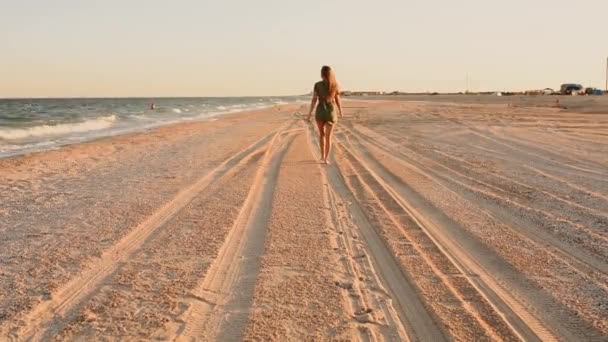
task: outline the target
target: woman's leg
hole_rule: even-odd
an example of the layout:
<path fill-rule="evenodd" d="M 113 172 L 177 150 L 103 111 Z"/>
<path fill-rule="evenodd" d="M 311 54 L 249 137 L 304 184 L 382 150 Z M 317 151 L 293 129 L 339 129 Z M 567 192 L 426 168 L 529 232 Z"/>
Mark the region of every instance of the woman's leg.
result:
<path fill-rule="evenodd" d="M 324 145 L 325 139 L 325 134 L 324 130 L 325 122 L 321 121 L 317 121 L 317 124 L 319 132 L 320 142 L 321 160 L 325 160 L 325 149 Z"/>
<path fill-rule="evenodd" d="M 333 125 L 327 124 L 326 123 L 325 137 L 326 141 L 325 142 L 325 157 L 324 159 L 325 163 L 328 163 L 330 150 L 331 150 L 332 137 Z"/>

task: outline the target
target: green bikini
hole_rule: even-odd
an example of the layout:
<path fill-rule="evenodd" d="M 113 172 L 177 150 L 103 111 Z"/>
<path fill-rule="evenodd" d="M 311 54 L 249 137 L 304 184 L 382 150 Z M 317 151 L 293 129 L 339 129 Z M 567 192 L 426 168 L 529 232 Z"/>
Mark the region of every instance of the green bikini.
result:
<path fill-rule="evenodd" d="M 316 109 L 315 117 L 316 121 L 321 121 L 333 125 L 337 123 L 337 117 L 336 112 L 334 109 L 334 99 L 328 99 L 329 91 L 327 84 L 323 81 L 318 81 L 314 86 L 314 91 L 317 96 L 319 100 Z"/>

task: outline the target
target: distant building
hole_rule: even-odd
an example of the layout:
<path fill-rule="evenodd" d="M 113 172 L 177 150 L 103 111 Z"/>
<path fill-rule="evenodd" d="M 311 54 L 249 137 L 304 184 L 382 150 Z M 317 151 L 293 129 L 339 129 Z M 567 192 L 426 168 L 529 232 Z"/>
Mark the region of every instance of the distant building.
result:
<path fill-rule="evenodd" d="M 545 95 L 552 95 L 555 91 L 553 89 L 549 88 L 546 88 L 542 90 L 542 93 Z"/>
<path fill-rule="evenodd" d="M 550 88 L 543 88 L 545 89 L 537 90 L 529 90 L 524 92 L 525 95 L 550 95 L 554 93 L 554 90 Z"/>
<path fill-rule="evenodd" d="M 379 95 L 384 95 L 385 93 L 386 92 L 378 91 L 344 91 L 340 93 L 344 96 L 360 96 Z"/>

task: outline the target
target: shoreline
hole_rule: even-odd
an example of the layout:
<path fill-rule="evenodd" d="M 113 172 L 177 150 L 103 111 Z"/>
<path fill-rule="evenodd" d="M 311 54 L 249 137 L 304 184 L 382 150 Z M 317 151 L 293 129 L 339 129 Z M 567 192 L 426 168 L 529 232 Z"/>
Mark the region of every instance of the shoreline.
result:
<path fill-rule="evenodd" d="M 252 109 L 247 109 L 229 112 L 210 113 L 209 117 L 197 119 L 183 119 L 183 121 L 162 123 L 158 123 L 157 125 L 137 127 L 123 131 L 111 132 L 106 132 L 109 134 L 95 136 L 72 142 L 68 142 L 60 144 L 47 148 L 35 149 L 22 151 L 12 154 L 0 155 L 0 162 L 7 159 L 17 158 L 42 153 L 49 151 L 56 151 L 70 146 L 90 143 L 106 139 L 109 139 L 132 135 L 142 134 L 159 129 L 183 125 L 211 122 L 219 120 L 236 115 L 245 115 L 258 112 L 272 111 L 287 106 L 299 106 L 302 104 L 296 103 L 286 103 L 273 105 Z"/>
<path fill-rule="evenodd" d="M 24 154 L 30 152 L 47 150 L 76 143 L 94 140 L 101 137 L 113 136 L 134 132 L 141 132 L 153 128 L 184 122 L 205 121 L 224 116 L 248 111 L 270 109 L 277 106 L 302 103 L 301 98 L 291 97 L 252 97 L 202 98 L 169 98 L 157 99 L 127 98 L 34 100 L 30 99 L 9 101 L 0 101 L 0 158 Z"/>

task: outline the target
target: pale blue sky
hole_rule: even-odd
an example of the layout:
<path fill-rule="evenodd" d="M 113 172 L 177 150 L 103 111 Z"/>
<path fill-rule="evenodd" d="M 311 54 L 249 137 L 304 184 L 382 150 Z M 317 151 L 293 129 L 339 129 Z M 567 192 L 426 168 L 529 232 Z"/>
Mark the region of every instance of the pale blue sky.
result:
<path fill-rule="evenodd" d="M 562 82 L 577 82 L 603 88 L 608 47 L 608 0 L 571 1 L 559 0 L 437 0 L 433 1 L 381 0 L 376 1 L 338 0 L 279 1 L 189 0 L 162 1 L 118 0 L 93 1 L 81 0 L 0 0 L 0 97 L 121 96 L 288 95 L 308 92 L 318 77 L 320 65 L 327 64 L 334 66 L 343 89 L 364 89 L 418 91 L 459 91 L 464 89 L 467 72 L 472 90 L 558 87 Z"/>

